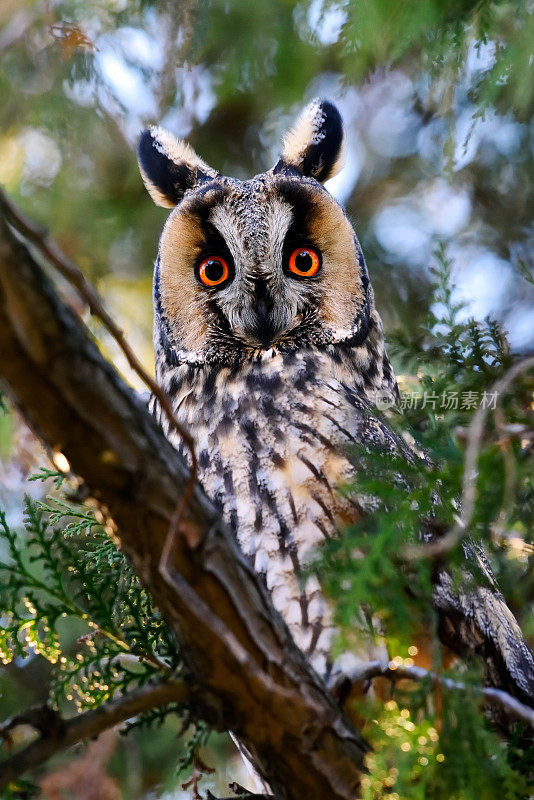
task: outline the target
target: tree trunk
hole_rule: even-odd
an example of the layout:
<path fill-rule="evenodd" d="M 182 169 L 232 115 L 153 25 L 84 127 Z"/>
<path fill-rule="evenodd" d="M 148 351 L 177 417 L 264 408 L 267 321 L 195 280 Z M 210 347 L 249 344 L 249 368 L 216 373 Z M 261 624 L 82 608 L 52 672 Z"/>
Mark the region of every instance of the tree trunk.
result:
<path fill-rule="evenodd" d="M 293 642 L 256 574 L 245 560 L 213 506 L 198 485 L 181 518 L 169 579 L 161 572 L 160 561 L 175 508 L 187 484 L 189 471 L 141 402 L 101 354 L 82 323 L 58 296 L 54 287 L 27 248 L 0 217 L 0 378 L 32 427 L 50 449 L 61 451 L 111 516 L 117 527 L 120 544 L 179 640 L 187 666 L 193 711 L 213 728 L 233 730 L 253 754 L 258 771 L 279 795 L 294 800 L 353 800 L 358 794 L 363 757 L 368 745 L 354 729 Z"/>

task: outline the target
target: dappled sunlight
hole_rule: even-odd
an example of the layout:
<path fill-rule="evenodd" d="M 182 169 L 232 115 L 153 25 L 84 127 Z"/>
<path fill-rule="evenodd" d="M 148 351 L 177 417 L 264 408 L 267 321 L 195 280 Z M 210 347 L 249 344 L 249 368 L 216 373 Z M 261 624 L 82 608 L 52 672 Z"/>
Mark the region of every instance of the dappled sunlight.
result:
<path fill-rule="evenodd" d="M 168 535 L 176 480 L 183 480 L 185 465 L 159 479 L 167 442 L 146 415 L 147 389 L 112 332 L 55 266 L 42 241 L 48 236 L 97 289 L 108 312 L 149 377 L 154 377 L 153 276 L 159 238 L 171 208 L 155 207 L 143 185 L 135 153 L 141 130 L 158 124 L 189 143 L 217 174 L 247 180 L 278 163 L 282 137 L 307 102 L 320 96 L 338 106 L 347 133 L 345 166 L 324 186 L 344 208 L 362 247 L 401 396 L 367 394 L 340 356 L 328 388 L 325 434 L 316 431 L 309 396 L 288 401 L 287 422 L 298 405 L 297 428 L 304 444 L 316 434 L 326 452 L 334 429 L 351 438 L 350 467 L 358 466 L 336 497 L 352 503 L 340 537 L 322 534 L 304 577 L 317 587 L 316 605 L 331 609 L 334 651 L 358 662 L 366 647 L 381 669 L 335 686 L 335 666 L 325 672 L 329 688 L 310 682 L 303 706 L 306 763 L 323 768 L 323 735 L 338 734 L 341 705 L 372 746 L 362 779 L 362 800 L 524 800 L 533 770 L 523 723 L 483 715 L 483 681 L 509 668 L 487 630 L 480 635 L 472 609 L 494 580 L 480 553 L 482 541 L 509 608 L 499 594 L 497 628 L 514 615 L 529 642 L 532 638 L 532 372 L 517 370 L 534 349 L 534 40 L 533 4 L 507 0 L 3 0 L 0 3 L 0 187 L 37 228 L 28 252 L 89 332 L 88 359 L 48 341 L 23 378 L 46 362 L 45 384 L 59 374 L 77 378 L 67 388 L 68 404 L 45 390 L 5 399 L 0 392 L 0 720 L 49 702 L 70 720 L 159 681 L 194 675 L 201 691 L 210 648 L 197 651 L 187 669 L 174 625 L 182 612 L 195 636 L 220 636 L 226 648 L 213 673 L 248 676 L 242 706 L 209 701 L 198 715 L 180 695 L 117 720 L 133 730 L 96 766 L 95 786 L 109 786 L 114 800 L 198 800 L 240 794 L 240 785 L 260 784 L 228 735 L 218 729 L 246 730 L 250 715 L 275 684 L 280 709 L 265 708 L 265 720 L 259 719 L 262 746 L 271 712 L 283 719 L 300 690 L 286 648 L 266 656 L 261 639 L 271 623 L 260 595 L 241 591 L 250 576 L 244 563 L 237 572 L 235 597 L 226 594 L 226 550 L 205 579 L 204 560 L 224 540 L 224 526 L 192 524 L 190 574 L 176 579 L 192 583 L 183 608 L 171 606 L 164 620 L 149 593 L 153 574 L 163 598 L 176 589 L 158 548 Z M 297 529 L 300 495 L 288 490 L 288 531 L 271 490 L 311 483 L 310 473 L 333 496 L 335 457 L 288 460 L 276 450 L 285 430 L 253 415 L 265 395 L 265 408 L 286 400 L 291 380 L 278 391 L 277 375 L 256 387 L 252 375 L 243 399 L 246 438 L 232 434 L 238 389 L 224 399 L 229 407 L 196 455 L 218 509 L 235 489 L 234 533 L 239 515 L 252 520 L 256 492 L 281 529 L 277 543 L 290 570 L 300 569 L 292 524 Z M 196 437 L 196 418 L 215 420 L 215 394 L 228 378 L 206 370 L 207 403 L 195 395 L 192 367 L 215 361 L 179 361 L 168 371 L 181 408 Z M 19 279 L 25 235 L 8 215 L 10 235 L 15 230 L 15 288 L 4 307 L 24 353 L 33 352 L 32 324 L 44 317 L 25 312 L 26 286 Z M 45 450 L 16 407 L 31 402 L 68 409 Z M 190 247 L 192 284 L 215 256 L 186 241 L 191 231 L 186 225 L 165 253 L 172 279 L 184 268 L 180 257 Z M 142 544 L 131 565 L 113 508 L 104 504 L 100 475 L 112 475 L 110 497 L 117 495 Z M 367 412 L 353 429 L 354 407 L 341 418 L 341 391 L 379 409 L 361 454 L 357 447 Z M 295 272 L 311 292 L 324 256 L 307 229 L 291 257 L 311 258 L 314 272 Z M 119 396 L 133 403 L 107 407 L 110 383 L 86 383 L 95 360 L 118 371 Z M 354 279 L 352 233 L 338 247 L 337 303 Z M 198 161 L 167 174 L 171 203 L 196 184 Z M 224 453 L 252 453 L 254 477 L 226 468 L 212 443 L 220 435 Z M 85 757 L 71 751 L 48 768 L 50 793 Z M 102 432 L 111 431 L 88 478 L 73 475 Z M 466 623 L 458 659 L 442 641 L 458 615 Z M 468 610 L 436 605 L 444 576 Z M 302 748 L 288 748 L 278 726 L 272 753 L 296 765 Z M 336 532 L 340 524 L 320 493 L 309 505 Z M 248 629 L 244 597 L 258 604 L 259 634 Z M 38 727 L 17 726 L 15 749 L 37 738 Z M 254 548 L 267 529 L 267 511 L 254 512 Z M 171 281 L 174 312 L 184 310 L 189 295 Z M 146 429 L 160 438 L 161 453 L 139 448 Z M 293 612 L 308 624 L 305 582 Z M 10 730 L 0 730 L 0 765 L 10 754 Z M 171 412 L 171 443 L 189 441 Z M 435 557 L 424 549 L 457 534 L 451 546 Z M 274 562 L 272 551 L 250 550 L 255 565 Z M 324 727 L 315 702 L 324 690 L 329 709 Z M 238 273 L 239 263 L 214 278 L 209 290 Z M 349 329 L 359 360 L 368 340 Z M 160 168 L 168 153 L 153 139 L 153 153 Z M 70 425 L 83 429 L 73 458 Z M 383 434 L 393 450 L 384 456 L 374 439 Z M 8 800 L 32 795 L 23 782 Z M 316 374 L 306 362 L 295 384 Z M 164 342 L 174 355 L 181 330 Z M 293 175 L 306 171 L 299 159 L 289 161 Z M 364 276 L 350 302 L 362 303 Z M 332 345 L 311 340 L 322 358 Z M 312 147 L 328 140 L 320 124 Z M 203 514 L 205 497 L 187 498 Z M 424 665 L 416 680 L 401 672 Z M 287 329 L 273 347 L 289 347 Z M 69 405 L 81 385 L 80 406 Z"/>

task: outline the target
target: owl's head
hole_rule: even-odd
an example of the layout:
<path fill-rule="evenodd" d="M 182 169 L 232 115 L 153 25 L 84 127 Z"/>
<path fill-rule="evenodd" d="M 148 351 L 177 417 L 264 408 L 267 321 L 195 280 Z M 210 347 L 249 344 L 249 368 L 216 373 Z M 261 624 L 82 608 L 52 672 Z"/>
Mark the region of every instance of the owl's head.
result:
<path fill-rule="evenodd" d="M 270 348 L 286 351 L 291 349 L 360 345 L 367 336 L 373 301 L 364 259 L 353 229 L 342 209 L 321 184 L 337 173 L 343 163 L 344 129 L 337 109 L 324 99 L 310 102 L 284 139 L 281 157 L 272 169 L 244 182 L 222 176 L 199 158 L 192 148 L 158 126 L 142 133 L 138 153 L 141 175 L 155 203 L 173 209 L 162 232 L 154 282 L 156 348 L 167 363 L 192 362 L 231 363 Z"/>

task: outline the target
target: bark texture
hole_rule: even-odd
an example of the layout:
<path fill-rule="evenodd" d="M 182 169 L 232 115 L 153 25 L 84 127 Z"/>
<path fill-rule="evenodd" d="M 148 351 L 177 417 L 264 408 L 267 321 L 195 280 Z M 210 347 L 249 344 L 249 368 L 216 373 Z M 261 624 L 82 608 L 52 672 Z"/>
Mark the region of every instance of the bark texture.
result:
<path fill-rule="evenodd" d="M 216 728 L 233 730 L 253 754 L 259 772 L 282 798 L 352 800 L 358 795 L 363 758 L 367 746 L 300 653 L 258 579 L 243 557 L 212 505 L 198 486 L 180 522 L 180 530 L 165 577 L 159 566 L 173 513 L 188 481 L 187 469 L 143 404 L 101 354 L 82 323 L 66 305 L 26 246 L 0 217 L 0 379 L 28 421 L 49 448 L 60 450 L 106 508 L 117 526 L 121 545 L 182 645 L 190 675 L 189 690 L 195 713 Z"/>

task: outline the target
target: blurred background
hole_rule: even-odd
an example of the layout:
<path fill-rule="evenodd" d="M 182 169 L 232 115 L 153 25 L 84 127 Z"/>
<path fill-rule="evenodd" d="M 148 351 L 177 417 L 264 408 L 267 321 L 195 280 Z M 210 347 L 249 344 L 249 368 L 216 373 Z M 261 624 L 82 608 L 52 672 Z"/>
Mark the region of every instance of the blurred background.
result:
<path fill-rule="evenodd" d="M 533 77 L 534 11 L 533 3 L 478 0 L 261 0 L 133 0 L 2 0 L 0 7 L 0 183 L 26 213 L 41 223 L 97 286 L 143 362 L 152 369 L 151 273 L 165 211 L 154 206 L 142 185 L 134 158 L 139 129 L 154 122 L 189 140 L 204 160 L 223 173 L 244 179 L 275 164 L 281 136 L 306 102 L 319 94 L 339 104 L 347 130 L 348 156 L 344 171 L 326 185 L 345 207 L 363 246 L 386 331 L 398 329 L 414 336 L 429 303 L 430 268 L 437 243 L 444 242 L 452 262 L 457 298 L 466 301 L 465 315 L 481 319 L 490 314 L 502 321 L 515 352 L 531 352 L 534 345 L 532 182 L 534 172 Z M 192 789 L 181 791 L 172 754 L 179 751 L 178 728 L 169 721 L 157 732 L 136 731 L 126 741 L 115 736 L 92 760 L 110 780 L 97 794 L 83 793 L 84 780 L 67 795 L 52 782 L 48 798 L 190 798 Z M 13 525 L 20 521 L 22 492 L 42 493 L 42 487 L 25 480 L 46 458 L 13 411 L 0 419 L 0 501 Z M 1 680 L 0 717 L 46 698 L 46 661 L 35 657 L 7 668 Z M 103 331 L 89 321 L 102 348 L 136 388 L 142 388 Z M 209 758 L 225 781 L 224 764 L 231 763 L 231 744 L 224 738 L 212 740 Z"/>

